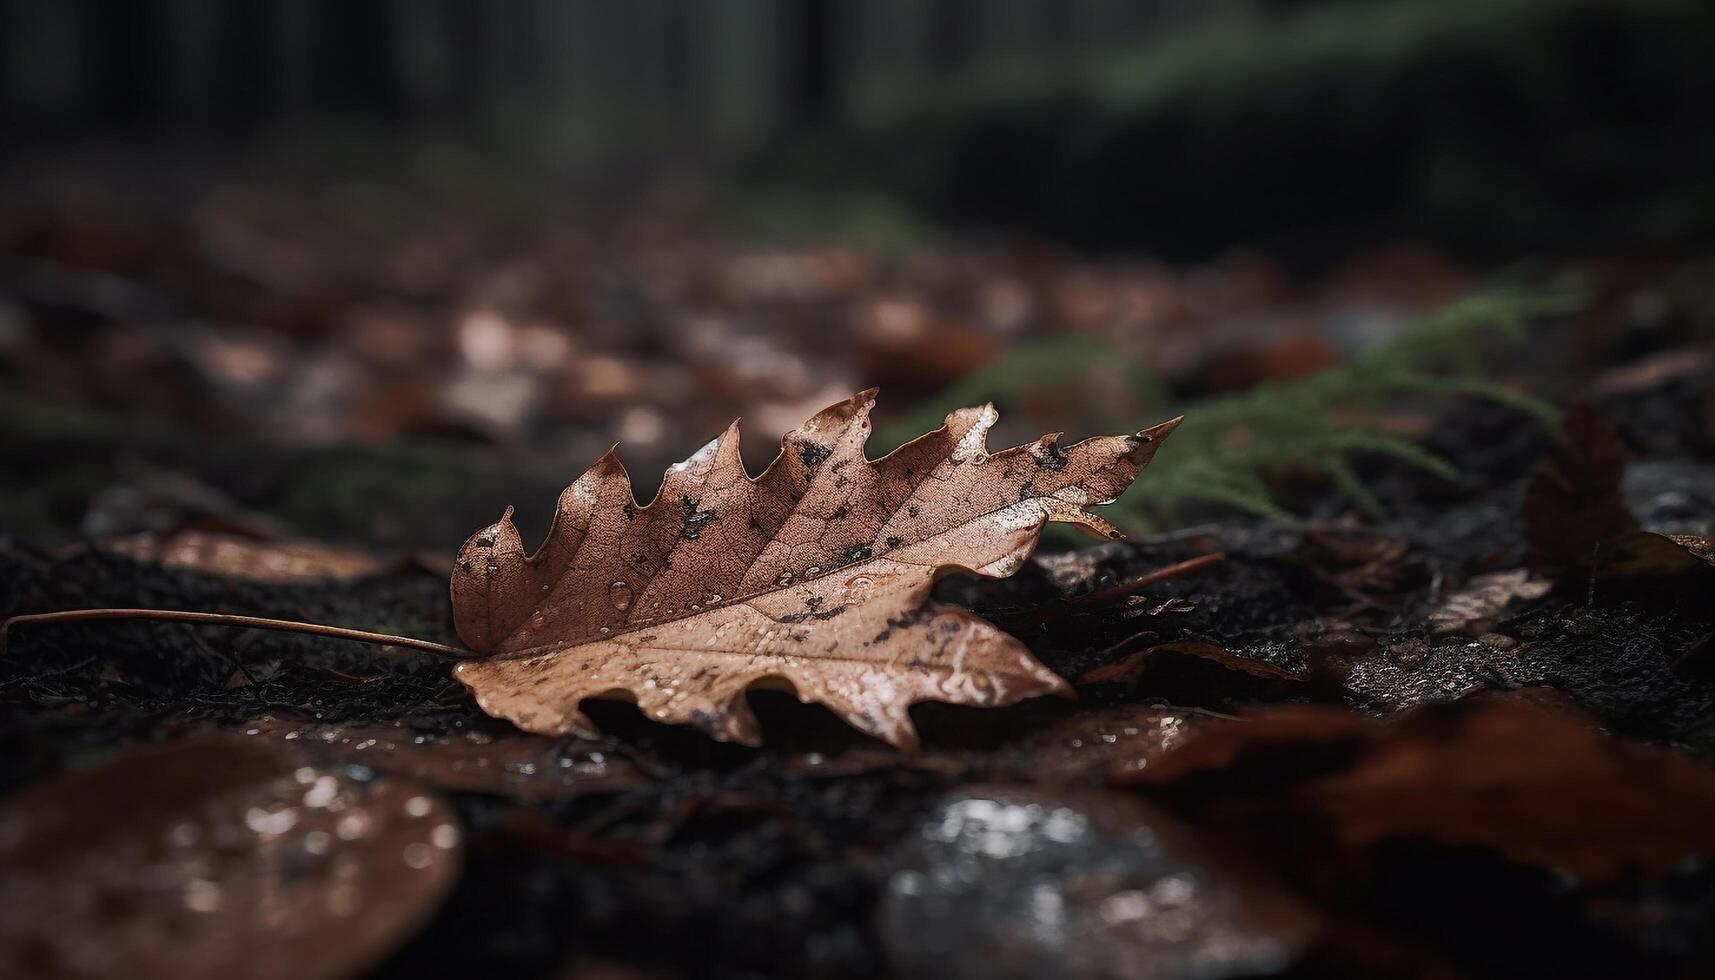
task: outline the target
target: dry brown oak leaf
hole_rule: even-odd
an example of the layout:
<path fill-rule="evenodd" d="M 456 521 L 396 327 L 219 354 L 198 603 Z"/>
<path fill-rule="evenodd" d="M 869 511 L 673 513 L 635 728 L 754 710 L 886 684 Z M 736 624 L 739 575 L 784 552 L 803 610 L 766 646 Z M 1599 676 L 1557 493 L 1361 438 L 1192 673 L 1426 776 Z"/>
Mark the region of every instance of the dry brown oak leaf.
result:
<path fill-rule="evenodd" d="M 738 424 L 668 471 L 655 501 L 638 506 L 627 473 L 612 450 L 562 493 L 547 539 L 528 555 L 510 514 L 471 537 L 456 560 L 451 584 L 456 629 L 469 648 L 484 656 L 455 667 L 484 711 L 533 732 L 595 734 L 579 703 L 594 696 L 633 698 L 646 715 L 661 722 L 694 725 L 716 739 L 757 745 L 762 736 L 743 694 L 754 682 L 790 686 L 804 702 L 822 702 L 854 727 L 904 749 L 918 745 L 907 708 L 920 700 L 995 707 L 1044 694 L 1072 695 L 1070 685 L 1036 661 L 1022 643 L 965 610 L 929 601 L 935 577 L 957 569 L 1003 578 L 1023 565 L 1047 520 L 1068 522 L 1116 539 L 1123 534 L 1084 508 L 1113 501 L 1131 484 L 1179 420 L 1129 435 L 1098 437 L 1061 447 L 1058 434 L 991 455 L 985 437 L 998 416 L 992 406 L 955 410 L 940 427 L 874 462 L 864 456 L 874 389 L 831 406 L 782 438 L 782 452 L 760 476 L 751 479 L 740 460 Z"/>

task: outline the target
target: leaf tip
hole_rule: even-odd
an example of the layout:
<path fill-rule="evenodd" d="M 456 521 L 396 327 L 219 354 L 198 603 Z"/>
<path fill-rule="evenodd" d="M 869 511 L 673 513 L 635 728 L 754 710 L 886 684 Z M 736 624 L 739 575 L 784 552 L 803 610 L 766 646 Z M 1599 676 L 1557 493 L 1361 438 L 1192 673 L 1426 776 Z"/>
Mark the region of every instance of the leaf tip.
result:
<path fill-rule="evenodd" d="M 1184 419 L 1182 415 L 1161 423 L 1140 430 L 1136 433 L 1137 437 L 1148 442 L 1158 442 L 1163 440 L 1180 426 Z"/>

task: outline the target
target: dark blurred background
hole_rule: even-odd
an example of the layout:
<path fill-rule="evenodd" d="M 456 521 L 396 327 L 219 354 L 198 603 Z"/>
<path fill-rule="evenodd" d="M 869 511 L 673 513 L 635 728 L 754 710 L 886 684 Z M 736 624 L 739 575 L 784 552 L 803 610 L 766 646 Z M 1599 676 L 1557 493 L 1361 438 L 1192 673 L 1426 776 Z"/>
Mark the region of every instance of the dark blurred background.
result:
<path fill-rule="evenodd" d="M 1668 244 L 1708 232 L 1715 170 L 1715 9 L 1694 0 L 1382 0 L 1024 0 L 640 2 L 223 0 L 11 2 L 4 5 L 5 118 L 13 147 L 129 137 L 157 148 L 234 147 L 276 138 L 314 155 L 320 141 L 449 142 L 552 173 L 587 178 L 692 167 L 892 196 L 937 218 L 1195 259 L 1236 244 L 1330 235 L 1348 243 L 1414 231 L 1483 256 L 1576 243 Z"/>
<path fill-rule="evenodd" d="M 7 134 L 0 216 L 0 384 L 16 426 L 8 451 L 37 464 L 6 486 L 6 526 L 45 532 L 123 531 L 168 518 L 103 508 L 99 500 L 169 498 L 161 514 L 219 505 L 282 514 L 289 529 L 441 544 L 458 536 L 425 528 L 502 493 L 466 471 L 565 475 L 619 438 L 641 487 L 739 413 L 748 417 L 752 466 L 767 460 L 773 435 L 853 389 L 883 384 L 884 434 L 903 439 L 907 409 L 951 393 L 1000 399 L 1016 434 L 1143 423 L 1174 406 L 1338 366 L 1452 298 L 1500 282 L 1574 291 L 1607 318 L 1577 335 L 1585 367 L 1707 336 L 1715 198 L 1715 6 L 1701 0 L 736 0 L 732 2 L 491 0 L 8 0 L 0 5 L 0 112 Z M 211 445 L 290 447 L 286 462 L 206 460 Z M 339 451 L 342 503 L 314 467 Z M 161 462 L 198 488 L 162 489 Z M 345 471 L 354 456 L 385 460 L 365 476 Z"/>

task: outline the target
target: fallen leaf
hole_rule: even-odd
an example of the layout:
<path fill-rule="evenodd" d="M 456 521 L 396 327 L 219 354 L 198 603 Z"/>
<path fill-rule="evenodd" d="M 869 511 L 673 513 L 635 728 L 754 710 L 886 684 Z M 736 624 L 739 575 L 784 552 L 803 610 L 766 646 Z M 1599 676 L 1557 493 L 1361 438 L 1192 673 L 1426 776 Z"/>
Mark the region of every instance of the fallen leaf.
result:
<path fill-rule="evenodd" d="M 1524 498 L 1524 523 L 1531 568 L 1554 577 L 1591 564 L 1601 543 L 1637 529 L 1636 520 L 1626 511 L 1620 483 L 1632 453 L 1616 432 L 1589 404 L 1577 404 L 1567 414 L 1562 437 L 1527 485 Z"/>
<path fill-rule="evenodd" d="M 1533 600 L 1545 596 L 1553 586 L 1550 581 L 1533 577 L 1526 568 L 1475 576 L 1462 588 L 1447 594 L 1427 616 L 1427 622 L 1434 633 L 1467 633 L 1479 635 L 1493 632 L 1495 625 L 1508 606 L 1516 600 Z"/>
<path fill-rule="evenodd" d="M 1419 569 L 1406 541 L 1344 529 L 1305 532 L 1302 547 L 1294 557 L 1319 579 L 1357 601 L 1372 604 L 1378 597 L 1400 592 Z"/>
<path fill-rule="evenodd" d="M 984 442 L 997 416 L 992 406 L 955 410 L 942 427 L 873 462 L 864 456 L 873 389 L 825 409 L 782 439 L 782 452 L 760 477 L 749 478 L 740 459 L 738 423 L 667 473 L 655 502 L 639 507 L 625 470 L 612 451 L 563 492 L 546 542 L 528 556 L 510 515 L 473 536 L 459 554 L 452 580 L 455 625 L 465 643 L 488 658 L 460 663 L 455 671 L 487 712 L 539 733 L 594 732 L 578 702 L 615 691 L 630 695 L 656 721 L 695 725 L 717 739 L 760 744 L 760 731 L 743 698 L 751 683 L 773 678 L 791 685 L 802 700 L 824 703 L 853 726 L 899 747 L 916 747 L 908 706 L 924 699 L 992 707 L 1047 693 L 1070 695 L 1070 686 L 1035 660 L 1020 642 L 962 609 L 928 601 L 935 577 L 956 568 L 1001 578 L 1017 570 L 1030 554 L 1045 521 L 1066 521 L 1117 538 L 1121 532 L 1084 509 L 1119 497 L 1178 423 L 1176 419 L 1129 436 L 1096 437 L 1062 447 L 1057 434 L 991 455 Z"/>
<path fill-rule="evenodd" d="M 239 535 L 191 528 L 163 534 L 150 532 L 109 539 L 97 544 L 101 550 L 126 556 L 136 561 L 239 580 L 282 585 L 357 580 L 377 575 L 389 569 L 391 563 L 368 552 L 312 540 L 267 541 Z"/>
<path fill-rule="evenodd" d="M 1699 535 L 1661 534 L 1642 527 L 1625 506 L 1622 483 L 1632 453 L 1613 428 L 1587 405 L 1578 405 L 1569 413 L 1561 440 L 1527 485 L 1524 502 L 1525 529 L 1532 569 L 1565 579 L 1649 586 L 1667 580 L 1685 578 L 1696 582 L 1715 574 L 1715 545 Z"/>
<path fill-rule="evenodd" d="M 1668 580 L 1691 576 L 1709 577 L 1715 570 L 1715 545 L 1709 538 L 1686 534 L 1659 534 L 1648 531 L 1634 531 L 1603 542 L 1597 554 L 1594 570 L 1597 579 L 1603 581 L 1631 581 Z"/>
<path fill-rule="evenodd" d="M 378 962 L 432 913 L 457 879 L 462 835 L 448 805 L 436 796 L 399 780 L 359 780 L 341 771 L 308 768 L 291 752 L 242 738 L 199 738 L 122 753 L 96 768 L 68 773 L 20 792 L 0 808 L 0 975 L 12 977 L 251 978 L 335 978 L 359 975 Z"/>
<path fill-rule="evenodd" d="M 1420 836 L 1448 844 L 1493 847 L 1519 862 L 1568 871 L 1588 880 L 1615 880 L 1635 871 L 1662 874 L 1687 859 L 1715 857 L 1715 773 L 1688 755 L 1630 745 L 1607 737 L 1587 723 L 1571 721 L 1520 703 L 1495 702 L 1478 706 L 1445 727 L 1426 717 L 1377 743 L 1359 765 L 1306 785 L 1303 796 L 1334 821 L 1341 839 L 1354 848 L 1393 838 Z"/>
<path fill-rule="evenodd" d="M 1129 781 L 1190 794 L 1192 814 L 1202 826 L 1220 826 L 1268 850 L 1286 842 L 1259 839 L 1289 833 L 1295 852 L 1282 858 L 1310 862 L 1360 854 L 1390 841 L 1419 840 L 1456 848 L 1488 848 L 1517 863 L 1569 873 L 1589 882 L 1617 881 L 1639 874 L 1664 874 L 1687 860 L 1715 858 L 1715 771 L 1687 754 L 1637 745 L 1608 737 L 1562 700 L 1548 702 L 1512 694 L 1416 711 L 1388 724 L 1373 722 L 1338 708 L 1293 707 L 1199 730 L 1182 747 L 1129 777 Z"/>

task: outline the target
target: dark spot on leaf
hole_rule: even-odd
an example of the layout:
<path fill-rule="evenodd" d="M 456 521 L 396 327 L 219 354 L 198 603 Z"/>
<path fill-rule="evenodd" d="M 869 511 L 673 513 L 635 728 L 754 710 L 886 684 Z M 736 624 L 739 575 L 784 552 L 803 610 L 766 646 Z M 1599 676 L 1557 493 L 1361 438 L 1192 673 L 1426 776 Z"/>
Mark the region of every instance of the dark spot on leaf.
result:
<path fill-rule="evenodd" d="M 494 546 L 496 540 L 491 536 L 486 536 L 476 540 L 477 546 L 484 548 L 490 548 Z"/>
<path fill-rule="evenodd" d="M 831 455 L 831 448 L 814 443 L 805 441 L 797 443 L 798 456 L 806 467 L 814 468 L 819 465 Z"/>
<path fill-rule="evenodd" d="M 826 610 L 819 610 L 812 606 L 804 611 L 786 614 L 770 618 L 775 622 L 786 625 L 793 625 L 808 621 L 826 621 L 841 615 L 846 609 L 850 608 L 849 604 L 843 604 Z"/>
<path fill-rule="evenodd" d="M 850 515 L 851 509 L 850 505 L 846 503 L 842 503 L 831 513 L 831 519 L 840 519 Z"/>
<path fill-rule="evenodd" d="M 877 643 L 886 641 L 895 629 L 903 629 L 913 625 L 929 614 L 929 606 L 925 605 L 896 617 L 889 617 L 886 622 L 887 628 L 873 637 L 869 644 Z"/>
<path fill-rule="evenodd" d="M 1031 499 L 1038 494 L 1033 482 L 1027 480 L 1021 485 L 1018 498 L 1020 502 Z"/>
<path fill-rule="evenodd" d="M 856 544 L 849 548 L 845 554 L 846 560 L 851 562 L 860 561 L 867 559 L 872 556 L 872 548 L 867 544 Z"/>
<path fill-rule="evenodd" d="M 907 513 L 909 517 L 915 518 L 920 515 L 920 507 L 914 504 L 907 507 Z"/>
<path fill-rule="evenodd" d="M 715 510 L 699 510 L 696 502 L 687 494 L 682 494 L 682 506 L 684 510 L 684 518 L 680 533 L 681 537 L 690 540 L 695 540 L 699 538 L 705 526 L 717 519 L 718 515 Z"/>
<path fill-rule="evenodd" d="M 1067 464 L 1068 458 L 1059 445 L 1057 441 L 1048 441 L 1043 446 L 1043 455 L 1037 458 L 1038 464 L 1044 468 L 1055 471 L 1063 470 Z"/>
<path fill-rule="evenodd" d="M 903 543 L 903 539 L 897 536 L 891 536 L 886 539 L 885 545 L 889 549 L 897 548 Z"/>

